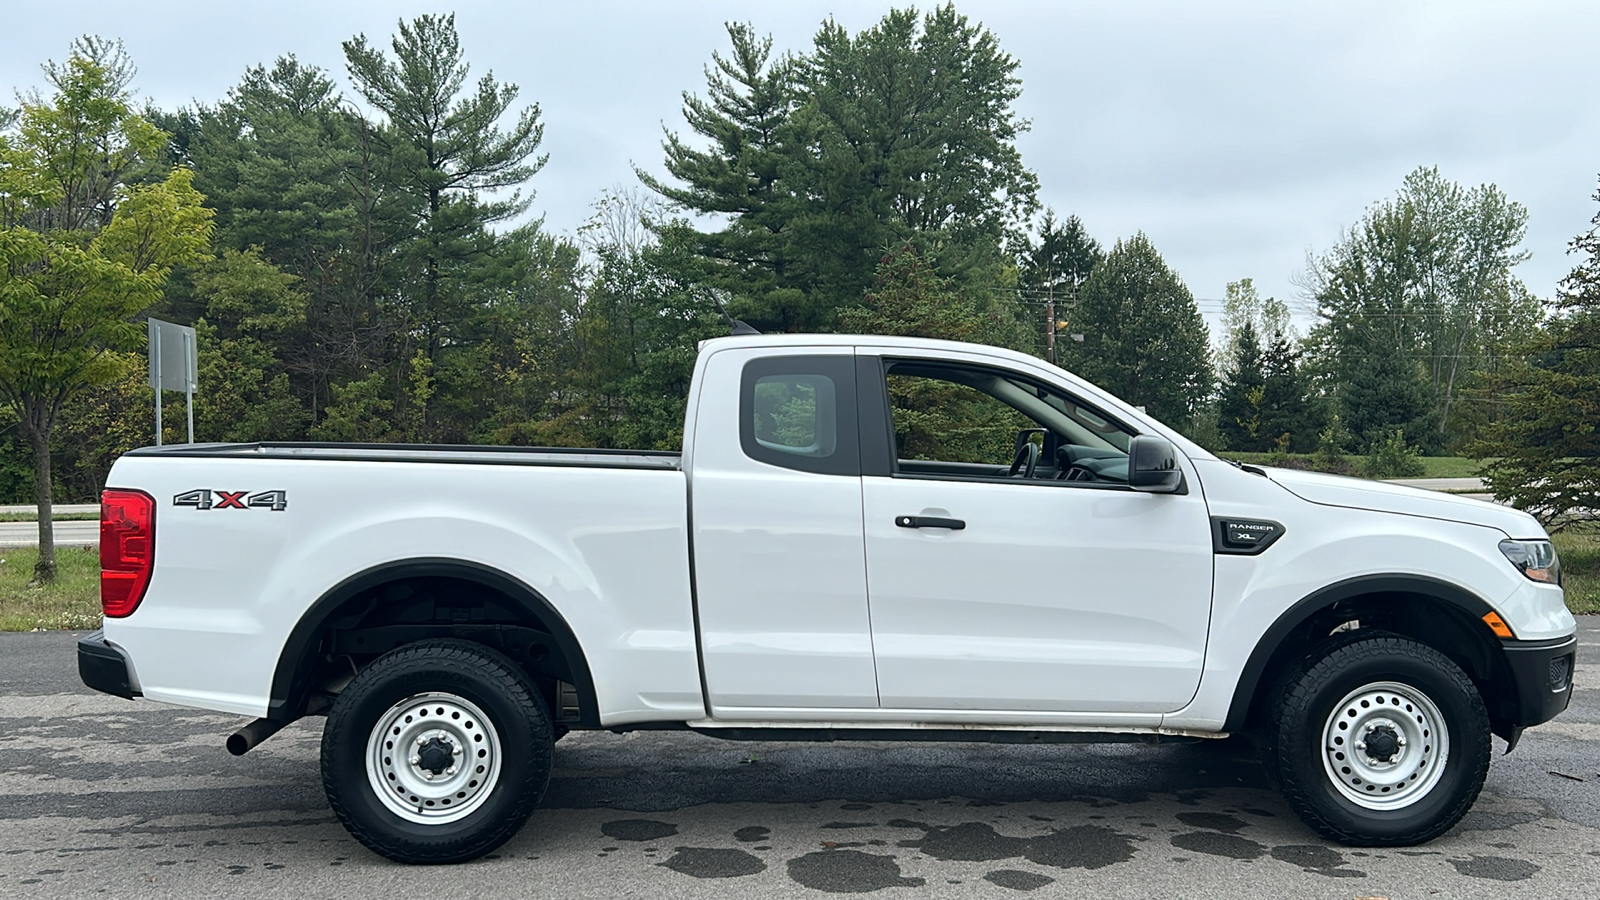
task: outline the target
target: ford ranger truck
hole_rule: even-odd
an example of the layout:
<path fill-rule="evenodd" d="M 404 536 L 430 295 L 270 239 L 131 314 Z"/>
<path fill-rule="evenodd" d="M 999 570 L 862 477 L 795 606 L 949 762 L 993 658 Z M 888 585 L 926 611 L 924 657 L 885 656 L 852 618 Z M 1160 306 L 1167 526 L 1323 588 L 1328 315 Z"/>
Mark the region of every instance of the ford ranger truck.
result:
<path fill-rule="evenodd" d="M 102 501 L 103 628 L 77 645 L 82 681 L 103 692 L 255 718 L 227 740 L 240 755 L 291 721 L 325 715 L 320 770 L 332 810 L 355 837 L 378 854 L 413 864 L 469 860 L 496 848 L 525 824 L 547 785 L 554 741 L 571 730 L 681 729 L 740 739 L 1197 740 L 1253 735 L 1287 803 L 1319 835 L 1356 846 L 1413 845 L 1459 823 L 1484 784 L 1494 734 L 1508 744 L 1569 705 L 1576 641 L 1554 549 L 1536 519 L 1515 509 L 1383 483 L 1226 463 L 1129 404 L 1044 361 L 1003 349 L 911 337 L 747 335 L 704 342 L 689 390 L 682 453 L 500 447 L 278 443 L 180 445 L 132 451 L 115 462 Z"/>

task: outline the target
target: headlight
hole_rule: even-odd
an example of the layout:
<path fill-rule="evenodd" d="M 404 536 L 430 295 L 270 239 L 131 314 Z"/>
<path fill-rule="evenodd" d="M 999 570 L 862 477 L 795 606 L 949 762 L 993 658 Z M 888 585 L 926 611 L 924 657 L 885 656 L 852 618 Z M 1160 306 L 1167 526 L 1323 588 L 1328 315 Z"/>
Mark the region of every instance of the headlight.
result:
<path fill-rule="evenodd" d="M 1561 585 L 1560 563 L 1552 543 L 1547 540 L 1506 540 L 1499 543 L 1500 549 L 1510 562 L 1531 580 L 1554 585 Z"/>

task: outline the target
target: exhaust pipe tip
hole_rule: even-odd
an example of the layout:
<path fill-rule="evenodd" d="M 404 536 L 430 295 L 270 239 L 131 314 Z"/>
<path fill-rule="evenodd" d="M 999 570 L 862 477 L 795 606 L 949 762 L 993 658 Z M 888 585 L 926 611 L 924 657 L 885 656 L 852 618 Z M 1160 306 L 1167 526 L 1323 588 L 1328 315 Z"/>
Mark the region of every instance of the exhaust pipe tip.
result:
<path fill-rule="evenodd" d="M 235 756 L 241 756 L 275 734 L 288 723 L 262 718 L 254 721 L 241 728 L 226 739 L 225 746 L 229 753 Z"/>

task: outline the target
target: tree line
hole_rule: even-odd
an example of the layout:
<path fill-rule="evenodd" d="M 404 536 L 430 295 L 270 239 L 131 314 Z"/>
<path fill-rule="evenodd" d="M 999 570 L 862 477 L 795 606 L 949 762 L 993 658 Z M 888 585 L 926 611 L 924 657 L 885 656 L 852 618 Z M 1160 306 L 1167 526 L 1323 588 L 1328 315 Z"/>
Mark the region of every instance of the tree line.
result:
<path fill-rule="evenodd" d="M 1018 63 L 989 31 L 946 4 L 929 11 L 894 10 L 858 33 L 827 20 L 806 49 L 780 52 L 750 24 L 730 24 L 698 90 L 684 91 L 682 129 L 666 133 L 659 167 L 639 166 L 636 184 L 604 190 L 576 235 L 553 234 L 534 213 L 543 133 L 540 107 L 491 73 L 475 75 L 450 15 L 403 20 L 385 46 L 360 34 L 343 43 L 343 77 L 287 56 L 248 69 L 223 99 L 173 110 L 135 105 L 133 64 L 119 43 L 86 37 L 44 70 L 47 86 L 0 113 L 0 397 L 0 496 L 37 501 L 93 499 L 117 454 L 152 441 L 154 423 L 138 321 L 147 315 L 196 326 L 200 341 L 197 440 L 400 441 L 675 448 L 697 342 L 726 332 L 729 314 L 769 331 L 848 331 L 961 338 L 1047 355 L 1219 450 L 1366 452 L 1394 439 L 1434 452 L 1503 444 L 1518 414 L 1504 386 L 1545 384 L 1527 373 L 1549 354 L 1531 344 L 1588 307 L 1540 303 L 1516 278 L 1527 212 L 1492 185 L 1467 188 L 1420 168 L 1307 268 L 1316 324 L 1299 335 L 1284 303 L 1259 296 L 1247 278 L 1229 286 L 1222 344 L 1215 349 L 1195 298 L 1144 233 L 1100 245 L 1080 219 L 1041 208 L 1038 179 L 1019 154 Z M 1593 290 L 1576 272 L 1564 297 Z"/>

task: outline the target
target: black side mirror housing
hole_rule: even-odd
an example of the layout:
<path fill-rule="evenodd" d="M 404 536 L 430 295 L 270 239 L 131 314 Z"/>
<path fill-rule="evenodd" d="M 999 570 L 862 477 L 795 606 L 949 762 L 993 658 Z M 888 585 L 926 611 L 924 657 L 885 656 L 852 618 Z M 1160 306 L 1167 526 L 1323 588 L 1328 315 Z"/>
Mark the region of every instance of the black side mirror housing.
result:
<path fill-rule="evenodd" d="M 1139 435 L 1132 438 L 1129 448 L 1128 485 L 1135 490 L 1151 493 L 1187 493 L 1182 470 L 1178 465 L 1176 448 L 1166 439 L 1152 435 Z"/>

